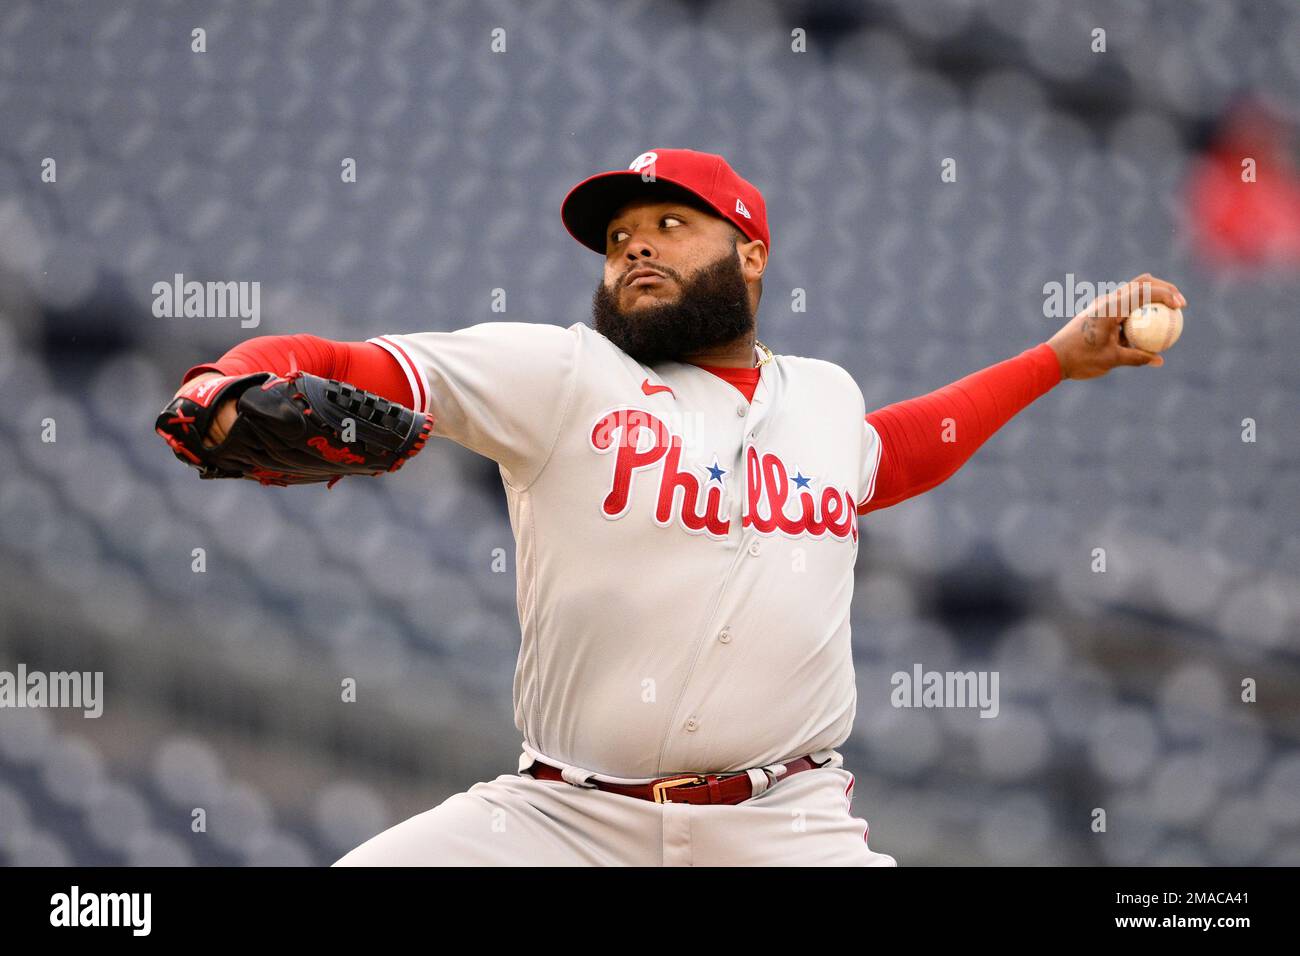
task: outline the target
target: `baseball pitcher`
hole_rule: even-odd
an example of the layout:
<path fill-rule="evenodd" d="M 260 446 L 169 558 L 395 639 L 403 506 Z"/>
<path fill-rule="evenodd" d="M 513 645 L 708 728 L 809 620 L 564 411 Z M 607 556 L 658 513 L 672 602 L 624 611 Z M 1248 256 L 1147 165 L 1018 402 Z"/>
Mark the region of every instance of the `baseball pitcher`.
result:
<path fill-rule="evenodd" d="M 267 336 L 244 341 L 214 363 L 193 367 L 156 425 L 177 456 L 209 478 L 247 478 L 273 486 L 395 471 L 433 435 L 452 440 L 498 463 L 516 543 L 517 597 L 522 639 L 514 682 L 514 714 L 523 743 L 518 767 L 374 836 L 335 865 L 895 865 L 895 858 L 869 848 L 867 822 L 851 810 L 854 780 L 836 749 L 850 734 L 856 703 L 849 626 L 860 517 L 934 488 L 955 472 L 1004 422 L 1065 379 L 1093 379 L 1120 365 L 1162 365 L 1160 356 L 1127 346 L 1120 322 L 1140 304 L 1186 305 L 1175 286 L 1145 274 L 1099 298 L 1046 341 L 929 394 L 867 413 L 861 390 L 845 370 L 828 360 L 774 353 L 756 338 L 756 319 L 771 243 L 763 196 L 720 156 L 684 149 L 656 149 L 576 185 L 562 202 L 561 219 L 576 240 L 605 258 L 593 300 L 593 327 L 491 321 L 453 331 L 382 335 L 365 342 L 336 342 L 309 335 Z"/>

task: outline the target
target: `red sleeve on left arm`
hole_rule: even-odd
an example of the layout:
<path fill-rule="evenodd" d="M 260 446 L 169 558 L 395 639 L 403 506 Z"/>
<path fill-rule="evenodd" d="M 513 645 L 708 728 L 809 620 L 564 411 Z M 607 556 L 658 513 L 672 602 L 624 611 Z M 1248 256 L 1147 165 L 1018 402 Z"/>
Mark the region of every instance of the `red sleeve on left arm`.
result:
<path fill-rule="evenodd" d="M 194 366 L 185 373 L 184 382 L 203 372 L 219 372 L 226 375 L 240 375 L 265 371 L 286 375 L 293 366 L 307 373 L 342 381 L 406 406 L 413 406 L 414 400 L 408 381 L 400 365 L 385 349 L 375 343 L 334 341 L 307 334 L 254 337 L 238 344 L 215 362 Z"/>
<path fill-rule="evenodd" d="M 956 472 L 1003 424 L 1062 380 L 1062 370 L 1054 351 L 1044 342 L 1015 356 L 972 374 L 928 394 L 886 406 L 865 416 L 881 437 L 881 457 L 873 495 L 858 507 L 859 515 L 885 508 L 934 488 Z M 952 419 L 952 426 L 945 427 L 945 419 Z M 946 434 L 956 440 L 943 441 Z"/>

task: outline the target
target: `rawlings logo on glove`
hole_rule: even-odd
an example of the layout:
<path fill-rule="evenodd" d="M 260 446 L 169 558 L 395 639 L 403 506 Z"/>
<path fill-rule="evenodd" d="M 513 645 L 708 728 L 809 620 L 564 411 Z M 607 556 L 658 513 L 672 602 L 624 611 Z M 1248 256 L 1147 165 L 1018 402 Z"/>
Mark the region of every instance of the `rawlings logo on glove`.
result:
<path fill-rule="evenodd" d="M 285 377 L 264 373 L 207 379 L 181 391 L 161 412 L 154 427 L 180 460 L 198 469 L 203 479 L 243 478 L 277 486 L 325 482 L 329 486 L 349 475 L 375 476 L 396 470 L 423 448 L 431 433 L 433 418 L 341 382 L 296 371 Z M 223 441 L 209 447 L 203 440 L 224 400 L 234 398 L 237 416 Z"/>
<path fill-rule="evenodd" d="M 345 448 L 336 448 L 330 445 L 327 439 L 321 436 L 317 436 L 308 440 L 307 445 L 316 448 L 322 457 L 331 462 L 357 464 L 364 463 L 365 458 L 354 454 Z"/>

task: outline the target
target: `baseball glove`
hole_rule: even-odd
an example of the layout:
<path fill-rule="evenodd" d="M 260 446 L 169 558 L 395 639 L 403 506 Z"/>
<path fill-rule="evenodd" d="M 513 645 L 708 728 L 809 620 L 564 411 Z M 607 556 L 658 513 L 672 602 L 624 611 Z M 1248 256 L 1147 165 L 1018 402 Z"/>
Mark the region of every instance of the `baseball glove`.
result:
<path fill-rule="evenodd" d="M 207 379 L 181 391 L 159 414 L 155 427 L 181 461 L 198 469 L 202 479 L 242 478 L 279 486 L 325 482 L 329 488 L 343 477 L 354 475 L 375 476 L 396 470 L 423 448 L 431 433 L 433 418 L 344 383 L 294 370 L 286 378 L 267 372 Z M 202 442 L 222 402 L 235 397 L 237 415 L 223 441 L 211 447 Z"/>

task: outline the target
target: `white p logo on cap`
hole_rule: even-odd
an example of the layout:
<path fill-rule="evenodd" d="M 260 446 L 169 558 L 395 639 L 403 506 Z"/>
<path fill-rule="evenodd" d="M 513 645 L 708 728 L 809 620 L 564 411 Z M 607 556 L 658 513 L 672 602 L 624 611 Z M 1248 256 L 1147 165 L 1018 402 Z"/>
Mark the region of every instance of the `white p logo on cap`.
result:
<path fill-rule="evenodd" d="M 636 158 L 628 168 L 632 171 L 640 171 L 642 182 L 656 182 L 654 165 L 658 158 L 657 152 L 647 151 Z"/>
<path fill-rule="evenodd" d="M 628 168 L 632 171 L 639 171 L 645 167 L 654 163 L 658 158 L 657 153 L 653 151 L 646 151 L 632 161 Z"/>

